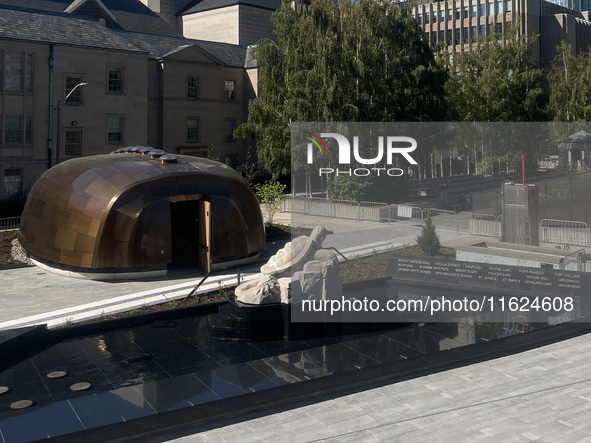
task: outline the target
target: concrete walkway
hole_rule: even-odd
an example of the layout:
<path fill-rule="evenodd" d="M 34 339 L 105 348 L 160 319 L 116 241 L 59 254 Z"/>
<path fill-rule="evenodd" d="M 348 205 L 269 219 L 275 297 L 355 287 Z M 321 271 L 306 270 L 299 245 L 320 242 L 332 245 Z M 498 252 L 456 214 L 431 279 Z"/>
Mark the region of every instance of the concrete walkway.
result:
<path fill-rule="evenodd" d="M 143 441 L 149 442 L 237 442 L 262 441 L 311 442 L 315 441 L 338 442 L 416 441 L 443 442 L 470 442 L 474 441 L 497 442 L 562 442 L 591 441 L 591 334 L 517 354 L 367 390 L 349 395 L 262 416 L 252 416 L 239 423 L 217 423 L 215 429 L 195 429 L 189 434 L 172 434 Z"/>
<path fill-rule="evenodd" d="M 268 414 L 248 417 L 238 422 L 217 423 L 213 429 L 194 429 L 182 434 L 172 434 L 143 441 L 207 442 L 288 441 L 491 441 L 591 441 L 591 334 L 510 356 L 362 391 L 349 395 Z M 28 321 L 41 322 L 51 316 L 62 322 L 74 311 L 101 313 L 101 306 L 121 306 L 124 301 L 132 306 L 140 307 L 155 294 L 165 299 L 186 295 L 203 274 L 196 271 L 181 272 L 163 280 L 107 283 L 71 279 L 50 274 L 35 267 L 0 272 L 0 329 Z M 375 249 L 412 244 L 421 227 L 406 223 L 381 224 L 310 216 L 304 219 L 298 215 L 298 224 L 311 227 L 322 224 L 335 233 L 328 236 L 325 246 L 334 246 L 353 256 L 371 253 Z M 484 238 L 439 231 L 443 245 L 451 246 Z M 290 214 L 278 214 L 275 221 L 291 224 Z M 236 280 L 233 271 L 219 276 L 222 282 Z M 220 283 L 212 280 L 214 290 Z"/>
<path fill-rule="evenodd" d="M 95 281 L 71 278 L 53 274 L 36 267 L 0 271 L 0 330 L 45 323 L 52 327 L 107 315 L 186 297 L 205 274 L 197 269 L 174 270 L 164 279 L 125 281 Z M 336 248 L 349 258 L 361 257 L 380 251 L 416 243 L 415 239 L 422 228 L 417 224 L 408 222 L 387 224 L 312 216 L 297 214 L 297 225 L 312 228 L 320 224 L 332 232 L 322 245 Z M 199 293 L 215 291 L 221 287 L 235 285 L 237 281 L 236 269 L 217 273 L 209 277 L 200 289 Z M 437 231 L 444 246 L 453 246 L 471 241 L 484 240 L 488 238 L 466 235 L 459 235 L 454 232 Z M 259 273 L 260 265 L 240 268 L 242 282 L 252 279 Z M 285 241 L 269 243 L 264 255 L 268 257 L 284 245 Z M 290 213 L 277 213 L 274 222 L 292 225 Z"/>

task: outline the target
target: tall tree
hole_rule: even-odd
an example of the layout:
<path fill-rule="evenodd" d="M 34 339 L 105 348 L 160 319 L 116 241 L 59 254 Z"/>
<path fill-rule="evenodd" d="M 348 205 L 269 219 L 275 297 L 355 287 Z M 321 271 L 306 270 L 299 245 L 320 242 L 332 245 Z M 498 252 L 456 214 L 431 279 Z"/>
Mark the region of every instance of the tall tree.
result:
<path fill-rule="evenodd" d="M 450 74 L 446 87 L 446 96 L 448 108 L 448 119 L 452 121 L 477 122 L 531 122 L 548 120 L 547 97 L 542 86 L 543 72 L 538 63 L 532 61 L 531 54 L 537 39 L 531 36 L 519 35 L 517 26 L 511 28 L 502 36 L 496 34 L 481 38 L 471 44 L 471 51 L 467 48 L 462 52 L 454 55 L 449 68 Z M 509 135 L 507 131 L 498 131 L 490 124 L 487 128 L 480 127 L 485 133 L 464 134 L 454 145 L 460 154 L 476 159 L 480 157 L 482 161 L 476 165 L 479 173 L 493 170 L 493 161 L 498 165 L 501 157 L 516 168 L 521 168 L 520 154 L 526 154 L 528 170 L 536 170 L 535 143 L 530 142 L 517 145 L 515 141 L 518 134 Z M 476 145 L 469 140 L 479 140 Z"/>
<path fill-rule="evenodd" d="M 309 11 L 294 10 L 290 0 L 283 0 L 281 7 L 273 16 L 278 42 L 260 42 L 254 52 L 259 66 L 259 97 L 250 103 L 248 121 L 237 129 L 237 135 L 252 138 L 257 142 L 259 158 L 274 177 L 290 173 L 290 145 L 291 123 L 298 121 L 419 121 L 442 120 L 445 72 L 438 67 L 428 45 L 422 38 L 422 33 L 407 4 L 397 5 L 379 0 L 312 0 Z"/>
<path fill-rule="evenodd" d="M 591 120 L 591 61 L 589 52 L 582 52 L 577 55 L 573 55 L 571 46 L 563 41 L 559 48 L 555 61 L 548 77 L 551 91 L 550 105 L 555 121 L 564 122 L 587 121 Z"/>
<path fill-rule="evenodd" d="M 450 70 L 450 77 L 446 85 L 448 116 L 451 121 L 507 122 L 512 121 L 544 121 L 548 119 L 546 108 L 546 96 L 542 87 L 543 72 L 538 65 L 531 60 L 531 52 L 535 39 L 531 36 L 519 35 L 515 26 L 503 36 L 493 35 L 476 40 L 473 48 L 454 55 Z"/>

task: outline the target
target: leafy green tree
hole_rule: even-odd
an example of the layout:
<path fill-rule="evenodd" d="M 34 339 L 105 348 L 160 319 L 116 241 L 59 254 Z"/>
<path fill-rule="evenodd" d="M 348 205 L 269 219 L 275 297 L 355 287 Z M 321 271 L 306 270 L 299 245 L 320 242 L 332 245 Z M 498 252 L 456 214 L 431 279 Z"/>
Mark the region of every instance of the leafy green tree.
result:
<path fill-rule="evenodd" d="M 293 10 L 291 1 L 283 0 L 281 7 L 273 16 L 278 42 L 260 41 L 254 52 L 259 68 L 259 97 L 250 103 L 248 121 L 236 130 L 237 136 L 252 138 L 257 144 L 259 159 L 274 178 L 290 173 L 290 152 L 291 123 L 298 121 L 426 121 L 443 119 L 444 84 L 446 72 L 437 65 L 416 21 L 412 16 L 410 4 L 398 4 L 376 0 L 312 0 L 310 13 Z"/>
<path fill-rule="evenodd" d="M 564 122 L 587 121 L 591 120 L 591 61 L 589 52 L 583 52 L 577 55 L 573 55 L 571 46 L 563 41 L 559 48 L 555 61 L 548 77 L 551 91 L 550 100 L 550 105 L 555 121 Z"/>
<path fill-rule="evenodd" d="M 549 117 L 547 110 L 547 97 L 542 86 L 543 72 L 538 63 L 532 61 L 531 54 L 536 42 L 536 37 L 519 35 L 517 27 L 512 27 L 502 36 L 497 34 L 481 38 L 471 44 L 472 50 L 465 47 L 463 52 L 454 55 L 449 68 L 450 74 L 446 87 L 446 102 L 448 106 L 448 119 L 452 121 L 477 122 L 526 122 L 547 121 Z M 510 134 L 506 131 L 498 131 L 490 124 L 486 128 L 478 127 L 459 135 L 454 145 L 459 154 L 482 158 L 482 163 L 476 166 L 478 173 L 493 173 L 491 158 L 505 157 L 508 164 L 521 167 L 520 155 L 525 153 L 531 170 L 535 171 L 535 144 L 531 139 L 524 143 L 517 143 L 518 134 Z M 485 133 L 478 133 L 481 129 Z"/>
<path fill-rule="evenodd" d="M 460 53 L 455 54 L 450 69 L 450 76 L 446 86 L 446 93 L 449 120 L 454 121 L 502 122 L 545 121 L 549 118 L 546 109 L 547 98 L 542 87 L 543 72 L 537 63 L 532 62 L 531 54 L 535 39 L 531 36 L 519 35 L 515 26 L 502 37 L 497 34 L 475 41 L 473 50 L 466 49 Z"/>
<path fill-rule="evenodd" d="M 286 200 L 287 196 L 284 194 L 286 186 L 274 180 L 270 180 L 266 182 L 267 183 L 255 185 L 255 189 L 261 198 L 262 203 L 264 203 L 266 207 L 269 223 L 273 223 L 274 216 L 280 209 L 282 202 Z"/>
<path fill-rule="evenodd" d="M 429 256 L 433 256 L 437 254 L 441 248 L 441 244 L 438 236 L 435 230 L 435 226 L 433 223 L 429 213 L 427 213 L 427 216 L 424 220 L 424 224 L 421 233 L 417 236 L 416 240 L 418 245 L 423 252 Z"/>

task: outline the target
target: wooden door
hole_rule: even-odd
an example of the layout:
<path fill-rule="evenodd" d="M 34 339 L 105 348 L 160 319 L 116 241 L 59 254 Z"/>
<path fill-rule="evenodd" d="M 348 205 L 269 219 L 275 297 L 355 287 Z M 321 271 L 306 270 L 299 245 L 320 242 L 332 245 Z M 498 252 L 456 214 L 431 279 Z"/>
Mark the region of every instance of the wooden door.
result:
<path fill-rule="evenodd" d="M 210 202 L 201 200 L 199 202 L 199 268 L 205 272 L 210 272 L 211 268 L 211 223 Z"/>

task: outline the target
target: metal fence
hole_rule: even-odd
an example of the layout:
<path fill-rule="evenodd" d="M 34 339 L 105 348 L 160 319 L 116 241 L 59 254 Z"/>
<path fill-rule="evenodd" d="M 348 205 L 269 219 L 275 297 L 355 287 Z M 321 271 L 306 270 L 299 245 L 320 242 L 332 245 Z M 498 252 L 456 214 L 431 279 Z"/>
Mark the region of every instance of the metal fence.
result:
<path fill-rule="evenodd" d="M 551 219 L 544 219 L 540 221 L 539 238 L 541 242 L 562 244 L 569 245 L 575 245 L 587 247 L 591 247 L 591 238 L 588 223 L 574 221 Z"/>
<path fill-rule="evenodd" d="M 21 217 L 11 217 L 7 218 L 0 218 L 0 231 L 13 230 L 19 229 Z"/>
<path fill-rule="evenodd" d="M 373 221 L 385 223 L 405 222 L 416 223 L 423 225 L 425 217 L 429 214 L 436 228 L 442 230 L 450 230 L 457 233 L 496 237 L 499 236 L 499 223 L 496 216 L 489 214 L 476 214 L 469 212 L 457 212 L 432 208 L 421 208 L 416 206 L 393 204 L 389 205 L 385 203 L 364 201 L 360 202 L 345 200 L 304 197 L 292 197 L 283 202 L 282 211 L 287 212 L 364 221 Z"/>
<path fill-rule="evenodd" d="M 415 206 L 374 202 L 360 202 L 345 200 L 331 200 L 319 198 L 291 197 L 283 203 L 282 211 L 320 216 L 387 223 L 405 222 L 416 223 L 423 225 L 425 217 L 429 214 L 436 229 L 452 231 L 461 234 L 466 234 L 489 237 L 501 238 L 502 230 L 502 216 L 493 214 L 468 212 L 457 212 L 432 208 L 421 208 Z M 550 219 L 542 219 L 539 225 L 539 242 L 591 247 L 591 227 L 585 222 Z"/>

